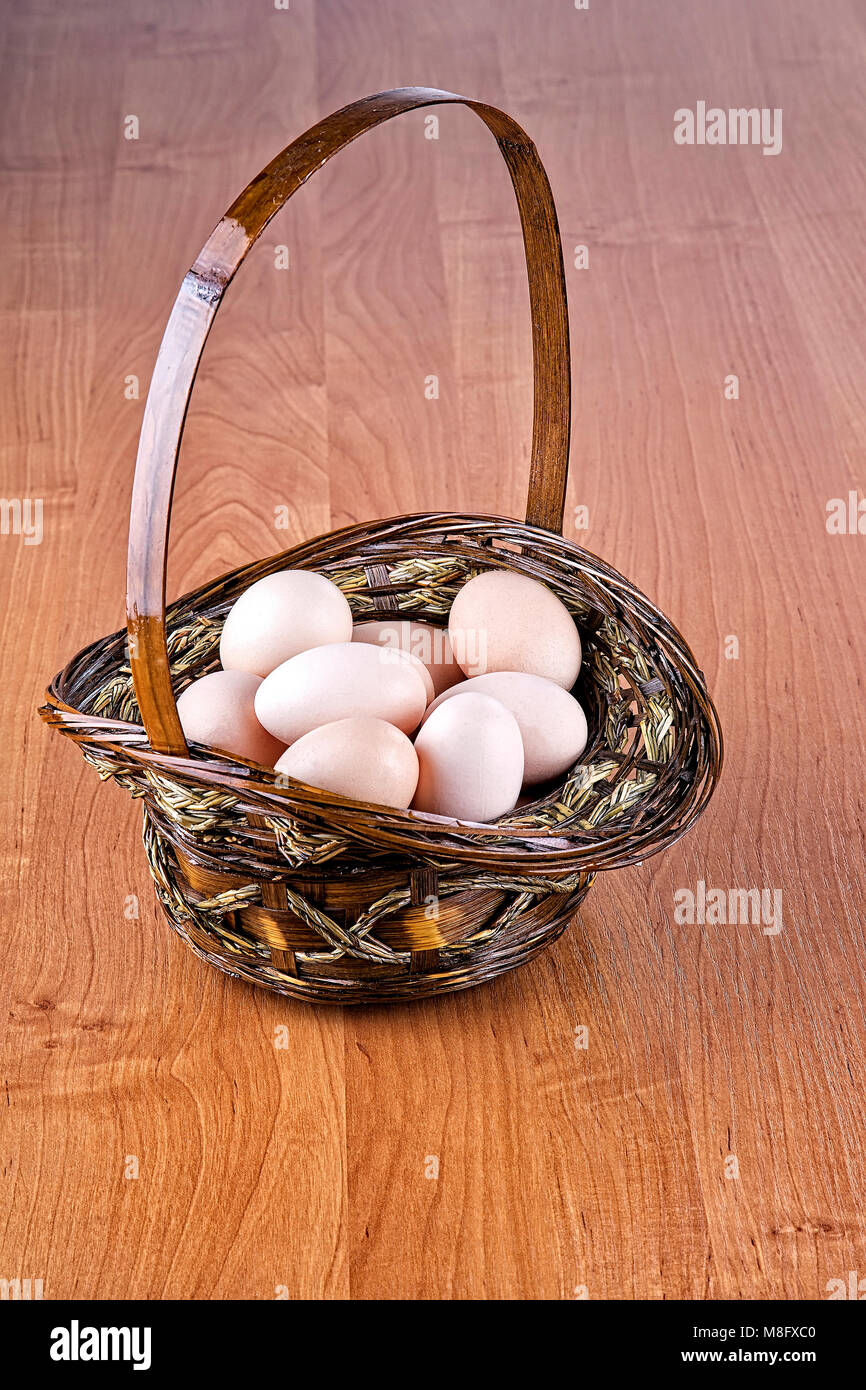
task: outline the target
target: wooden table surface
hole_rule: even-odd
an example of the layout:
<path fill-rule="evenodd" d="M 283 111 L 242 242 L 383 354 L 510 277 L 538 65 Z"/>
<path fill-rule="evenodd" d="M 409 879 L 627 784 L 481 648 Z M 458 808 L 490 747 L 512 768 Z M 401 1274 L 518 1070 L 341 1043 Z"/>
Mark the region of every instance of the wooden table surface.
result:
<path fill-rule="evenodd" d="M 866 13 L 848 0 L 720 0 L 531 5 L 528 0 L 291 0 L 291 5 L 105 0 L 65 7 L 25 0 L 5 8 L 1 90 L 4 233 L 2 447 L 4 497 L 43 500 L 43 535 L 2 534 L 4 741 L 0 1277 L 43 1279 L 45 1298 L 827 1298 L 829 1280 L 866 1279 L 864 1127 L 864 535 L 828 531 L 828 503 L 866 486 L 866 218 Z M 122 625 L 127 515 L 137 435 L 159 338 L 181 277 L 233 196 L 276 151 L 320 116 L 369 91 L 410 84 L 443 86 L 505 107 L 531 132 L 551 176 L 566 249 L 576 395 L 567 534 L 630 576 L 682 628 L 709 680 L 727 739 L 726 773 L 707 815 L 676 847 L 633 870 L 601 876 L 567 935 L 538 962 L 490 986 L 428 1003 L 347 1011 L 303 1006 L 235 983 L 193 958 L 158 915 L 140 841 L 140 810 L 35 715 L 46 680 L 83 644 Z M 532 389 L 527 297 L 512 189 L 487 131 L 467 110 L 440 109 L 437 140 L 422 111 L 391 123 L 337 157 L 269 228 L 229 295 L 196 385 L 174 507 L 170 594 L 329 528 L 372 517 L 435 508 L 520 515 L 527 471 Z M 674 111 L 698 104 L 783 110 L 783 151 L 674 143 Z M 674 895 L 699 886 L 781 893 L 780 923 L 680 923 Z"/>

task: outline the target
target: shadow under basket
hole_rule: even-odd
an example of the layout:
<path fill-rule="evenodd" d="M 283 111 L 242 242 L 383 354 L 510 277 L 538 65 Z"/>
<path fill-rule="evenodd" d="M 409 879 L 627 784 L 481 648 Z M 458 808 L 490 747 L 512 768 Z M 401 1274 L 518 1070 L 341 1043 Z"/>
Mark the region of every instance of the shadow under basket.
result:
<path fill-rule="evenodd" d="M 722 742 L 717 717 L 692 654 L 674 626 L 622 575 L 561 536 L 571 419 L 568 326 L 561 248 L 552 196 L 533 144 L 512 119 L 494 108 L 431 89 L 409 88 L 365 98 L 319 123 L 282 152 L 245 190 L 217 227 L 183 283 L 160 348 L 142 425 L 131 514 L 126 631 L 102 639 L 79 653 L 51 683 L 41 715 L 75 741 L 103 778 L 113 778 L 144 802 L 144 844 L 159 899 L 171 925 L 197 954 L 230 975 L 298 998 L 348 1003 L 400 1000 L 467 988 L 527 962 L 562 934 L 598 872 L 635 864 L 677 840 L 704 810 L 721 772 Z M 527 521 L 432 513 L 350 526 L 224 576 L 164 609 L 165 567 L 172 489 L 186 410 L 201 352 L 225 288 L 271 217 L 315 169 L 362 132 L 403 111 L 457 101 L 469 106 L 492 130 L 511 173 L 523 225 L 532 311 L 535 405 Z M 186 746 L 175 698 L 191 681 L 217 668 L 221 626 L 234 600 L 255 580 L 285 568 L 318 569 L 342 589 L 357 621 L 398 616 L 444 624 L 456 592 L 473 576 L 491 567 L 513 569 L 545 583 L 566 605 L 579 626 L 585 656 L 575 693 L 585 708 L 591 737 L 577 767 L 494 824 L 478 825 L 356 802 L 293 782 L 278 786 L 274 771 L 209 749 Z"/>

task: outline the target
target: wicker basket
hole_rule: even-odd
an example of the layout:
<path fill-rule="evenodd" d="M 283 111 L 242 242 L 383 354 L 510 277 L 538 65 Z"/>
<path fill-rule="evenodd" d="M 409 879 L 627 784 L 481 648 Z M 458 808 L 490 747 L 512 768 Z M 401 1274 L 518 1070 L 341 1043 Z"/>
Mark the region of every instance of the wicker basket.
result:
<path fill-rule="evenodd" d="M 346 1003 L 425 996 L 472 986 L 526 962 L 562 933 L 598 872 L 637 863 L 681 837 L 706 806 L 722 768 L 721 736 L 716 714 L 691 653 L 676 629 L 623 576 L 561 536 L 570 431 L 570 376 L 567 308 L 559 232 L 550 187 L 533 145 L 519 126 L 500 110 L 444 92 L 413 87 L 371 96 L 327 118 L 290 145 L 245 190 L 223 218 L 183 282 L 157 360 L 142 425 L 131 511 L 127 601 L 128 629 L 98 641 L 77 655 L 51 683 L 42 716 L 76 741 L 103 778 L 114 778 L 144 802 L 144 844 L 160 901 L 172 926 L 197 954 L 231 975 L 296 997 Z M 312 172 L 359 134 L 406 110 L 453 101 L 467 104 L 493 132 L 511 174 L 522 222 L 531 298 L 535 400 L 527 523 L 476 515 L 423 514 L 352 526 L 224 576 L 165 608 L 165 564 L 173 481 L 187 406 L 203 346 L 226 287 L 268 221 Z M 489 826 L 354 802 L 296 783 L 278 787 L 273 771 L 211 749 L 186 746 L 174 698 L 190 681 L 216 668 L 221 623 L 236 596 L 262 575 L 293 567 L 318 569 L 341 587 L 357 620 L 396 614 L 442 623 L 458 588 L 481 570 L 504 566 L 543 581 L 562 599 L 580 625 L 585 657 L 576 692 L 587 712 L 591 737 L 581 761 L 557 786 Z"/>

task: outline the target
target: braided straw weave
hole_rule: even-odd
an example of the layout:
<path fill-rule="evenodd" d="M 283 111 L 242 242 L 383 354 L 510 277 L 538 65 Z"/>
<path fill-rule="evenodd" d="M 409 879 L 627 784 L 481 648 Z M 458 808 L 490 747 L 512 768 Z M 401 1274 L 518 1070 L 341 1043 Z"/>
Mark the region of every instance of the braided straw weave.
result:
<path fill-rule="evenodd" d="M 721 771 L 721 732 L 701 674 L 679 632 L 619 573 L 560 535 L 567 466 L 570 398 L 567 319 L 559 237 L 549 186 L 532 144 L 511 119 L 490 107 L 466 101 L 494 132 L 512 175 L 523 224 L 532 302 L 536 400 L 527 523 L 476 515 L 424 514 L 350 526 L 224 576 L 164 609 L 164 575 L 171 491 L 185 412 L 201 350 L 225 288 L 266 222 L 313 170 L 360 132 L 406 109 L 463 98 L 426 89 L 403 89 L 356 102 L 299 137 L 249 186 L 219 225 L 181 288 L 157 361 L 142 429 L 130 528 L 128 630 L 102 639 L 79 653 L 51 683 L 41 714 L 72 739 L 104 779 L 114 778 L 144 804 L 144 845 L 160 902 L 171 925 L 196 953 L 233 976 L 300 998 L 346 1003 L 410 998 L 469 987 L 528 961 L 564 931 L 598 871 L 634 864 L 674 842 L 704 810 Z M 217 668 L 221 626 L 235 598 L 255 580 L 284 568 L 318 569 L 342 589 L 357 621 L 397 615 L 443 624 L 458 588 L 483 569 L 510 568 L 544 582 L 562 599 L 580 627 L 585 657 L 575 693 L 586 711 L 591 736 L 581 761 L 559 782 L 490 826 L 359 803 L 282 778 L 263 767 L 212 749 L 185 745 L 175 698 L 193 680 Z"/>

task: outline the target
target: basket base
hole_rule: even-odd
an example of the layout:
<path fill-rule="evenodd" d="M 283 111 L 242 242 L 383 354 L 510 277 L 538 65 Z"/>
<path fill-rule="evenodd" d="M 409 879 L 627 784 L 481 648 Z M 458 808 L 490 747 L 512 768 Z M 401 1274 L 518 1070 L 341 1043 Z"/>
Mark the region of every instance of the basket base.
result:
<path fill-rule="evenodd" d="M 297 974 L 278 968 L 271 959 L 238 950 L 236 956 L 214 952 L 213 943 L 195 924 L 175 913 L 161 900 L 162 909 L 172 929 L 198 957 L 235 979 L 296 999 L 342 1005 L 399 1003 L 468 989 L 492 980 L 532 960 L 563 934 L 589 890 L 594 876 L 589 876 L 569 895 L 550 894 L 520 916 L 504 932 L 479 944 L 422 952 L 383 965 L 367 966 L 364 974 L 358 974 L 359 962 L 350 957 L 351 974 L 345 970 L 347 957 L 335 960 L 298 957 L 295 963 Z"/>

